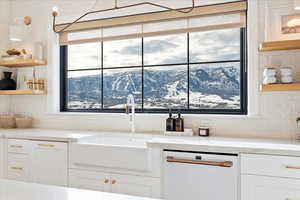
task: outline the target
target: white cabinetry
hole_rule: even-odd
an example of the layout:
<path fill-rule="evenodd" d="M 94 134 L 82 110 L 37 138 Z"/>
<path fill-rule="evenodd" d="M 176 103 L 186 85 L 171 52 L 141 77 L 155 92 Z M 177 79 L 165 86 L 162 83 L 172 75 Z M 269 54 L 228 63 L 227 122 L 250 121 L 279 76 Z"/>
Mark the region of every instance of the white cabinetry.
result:
<path fill-rule="evenodd" d="M 97 172 L 92 172 L 76 170 L 70 170 L 69 173 L 69 186 L 71 187 L 83 189 L 87 189 L 100 191 L 107 192 L 111 191 L 110 179 L 110 175 L 109 173 Z"/>
<path fill-rule="evenodd" d="M 112 192 L 131 195 L 148 197 L 159 198 L 160 196 L 160 180 L 157 178 L 143 177 L 139 176 L 123 175 L 115 174 L 111 174 L 111 176 Z"/>
<path fill-rule="evenodd" d="M 70 170 L 69 184 L 71 187 L 96 190 L 106 192 L 110 192 L 124 194 L 139 196 L 158 198 L 160 197 L 160 178 L 155 178 L 138 176 L 128 175 L 124 175 L 111 173 L 95 172 L 84 171 L 78 170 Z"/>
<path fill-rule="evenodd" d="M 21 181 L 30 181 L 30 161 L 29 157 L 30 151 L 30 146 L 29 141 L 25 140 L 22 140 L 11 139 L 7 140 L 7 147 L 5 171 L 5 177 L 8 179 L 16 180 Z"/>
<path fill-rule="evenodd" d="M 294 179 L 283 178 L 273 177 L 260 176 L 250 175 L 242 176 L 242 200 L 296 200 L 300 199 L 300 180 Z"/>
<path fill-rule="evenodd" d="M 60 142 L 33 141 L 29 140 L 22 140 L 8 139 L 7 142 L 6 163 L 5 166 L 5 177 L 9 179 L 30 182 L 63 186 L 68 186 L 68 144 Z"/>
<path fill-rule="evenodd" d="M 36 183 L 49 184 L 53 185 L 66 186 L 68 185 L 68 147 L 66 143 L 53 142 L 35 141 L 31 141 L 32 149 L 31 156 L 30 154 L 31 159 L 32 181 Z"/>
<path fill-rule="evenodd" d="M 300 199 L 300 157 L 277 156 L 265 155 L 261 155 L 245 154 L 241 156 L 242 172 L 242 200 L 271 200 L 296 200 Z"/>

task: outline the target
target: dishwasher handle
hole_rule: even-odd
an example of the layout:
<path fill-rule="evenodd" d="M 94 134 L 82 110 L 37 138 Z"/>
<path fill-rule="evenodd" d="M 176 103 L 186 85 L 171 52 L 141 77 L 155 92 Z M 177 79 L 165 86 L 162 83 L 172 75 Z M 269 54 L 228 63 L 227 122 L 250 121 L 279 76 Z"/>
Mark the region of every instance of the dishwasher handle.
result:
<path fill-rule="evenodd" d="M 168 156 L 166 160 L 168 161 L 166 162 L 179 163 L 195 164 L 200 165 L 206 165 L 222 167 L 228 167 L 228 168 L 233 166 L 233 162 L 229 161 L 218 162 L 214 161 L 195 160 L 187 159 L 182 159 L 176 158 L 169 156 Z"/>

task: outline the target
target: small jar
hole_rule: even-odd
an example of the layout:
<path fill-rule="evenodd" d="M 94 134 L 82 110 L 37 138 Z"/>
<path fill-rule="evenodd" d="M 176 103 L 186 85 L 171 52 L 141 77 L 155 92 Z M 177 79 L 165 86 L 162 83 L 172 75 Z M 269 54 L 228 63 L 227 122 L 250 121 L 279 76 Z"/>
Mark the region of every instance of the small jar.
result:
<path fill-rule="evenodd" d="M 200 137 L 208 137 L 210 134 L 209 128 L 207 127 L 201 127 L 200 126 L 199 131 L 198 133 Z"/>

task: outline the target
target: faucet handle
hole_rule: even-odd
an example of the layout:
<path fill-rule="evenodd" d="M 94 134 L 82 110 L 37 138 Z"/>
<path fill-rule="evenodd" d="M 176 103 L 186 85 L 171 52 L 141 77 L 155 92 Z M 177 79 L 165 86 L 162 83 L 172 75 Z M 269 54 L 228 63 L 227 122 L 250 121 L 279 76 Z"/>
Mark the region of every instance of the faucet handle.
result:
<path fill-rule="evenodd" d="M 129 114 L 129 108 L 128 104 L 125 104 L 125 113 L 128 114 Z"/>

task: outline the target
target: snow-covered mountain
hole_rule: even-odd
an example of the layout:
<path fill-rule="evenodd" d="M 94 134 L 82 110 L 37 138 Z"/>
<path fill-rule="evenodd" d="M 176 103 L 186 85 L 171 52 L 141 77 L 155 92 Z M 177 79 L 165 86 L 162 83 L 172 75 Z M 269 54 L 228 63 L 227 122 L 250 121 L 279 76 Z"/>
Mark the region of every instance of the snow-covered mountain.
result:
<path fill-rule="evenodd" d="M 187 96 L 188 84 L 190 88 L 190 108 L 196 109 L 199 108 L 239 108 L 240 98 L 240 74 L 239 65 L 235 66 L 235 64 L 223 66 L 221 63 L 220 66 L 198 65 L 190 67 L 189 85 L 188 83 L 187 72 L 187 67 L 183 66 L 177 67 L 173 66 L 154 68 L 144 68 L 144 108 L 166 108 L 170 107 L 177 108 L 187 108 Z M 142 91 L 142 76 L 141 69 L 128 70 L 124 70 L 112 73 L 105 73 L 103 80 L 103 102 L 105 108 L 124 108 L 128 94 L 134 94 L 137 104 L 141 105 Z M 72 78 L 68 79 L 69 91 L 69 108 L 101 108 L 101 92 L 102 84 L 101 77 L 97 76 L 86 76 L 82 77 Z"/>

